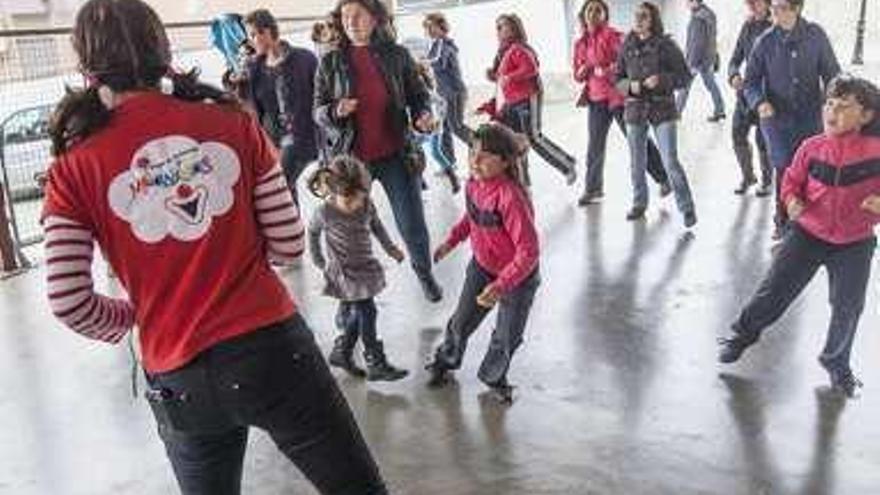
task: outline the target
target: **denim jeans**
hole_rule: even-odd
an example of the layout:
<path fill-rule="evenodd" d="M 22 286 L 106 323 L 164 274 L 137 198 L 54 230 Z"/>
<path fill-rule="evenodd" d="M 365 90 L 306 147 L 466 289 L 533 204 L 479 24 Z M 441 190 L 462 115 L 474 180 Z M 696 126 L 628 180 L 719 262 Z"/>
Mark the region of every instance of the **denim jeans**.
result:
<path fill-rule="evenodd" d="M 321 494 L 352 495 L 387 493 L 377 467 L 344 398 L 330 373 L 306 323 L 298 314 L 290 319 L 215 345 L 178 370 L 146 375 L 149 386 L 147 397 L 158 423 L 158 429 L 183 495 L 237 495 L 240 491 L 243 459 L 250 425 L 265 430 L 277 446 L 303 473 Z"/>
<path fill-rule="evenodd" d="M 781 184 L 784 173 L 790 164 L 797 149 L 804 140 L 821 132 L 822 128 L 821 115 L 794 115 L 778 113 L 772 117 L 760 120 L 760 124 L 768 149 L 770 161 L 777 173 L 776 201 L 777 213 L 774 218 L 777 228 L 784 228 L 787 223 L 787 213 L 781 197 Z"/>
<path fill-rule="evenodd" d="M 480 380 L 491 386 L 507 384 L 507 373 L 514 353 L 522 342 L 522 338 L 535 294 L 540 283 L 539 271 L 536 269 L 528 278 L 512 291 L 502 296 L 498 304 L 498 311 L 496 323 L 487 352 L 484 357 L 478 373 Z M 447 369 L 458 369 L 461 365 L 469 337 L 474 333 L 491 309 L 478 305 L 476 301 L 477 297 L 495 278 L 472 259 L 467 268 L 465 280 L 455 312 L 448 322 L 444 340 L 435 353 L 435 364 Z"/>
<path fill-rule="evenodd" d="M 693 212 L 695 207 L 687 177 L 678 157 L 677 150 L 677 124 L 674 120 L 652 125 L 664 167 L 669 177 L 679 211 L 683 214 Z M 633 188 L 633 206 L 639 208 L 647 208 L 649 196 L 645 175 L 647 159 L 647 149 L 649 122 L 637 124 L 628 123 L 627 134 L 631 156 L 631 173 Z"/>
<path fill-rule="evenodd" d="M 397 154 L 391 157 L 370 162 L 368 167 L 373 179 L 379 181 L 387 195 L 398 230 L 406 245 L 414 271 L 420 277 L 430 276 L 431 270 L 430 240 L 425 218 L 421 194 L 421 176 L 407 169 L 402 154 Z"/>
<path fill-rule="evenodd" d="M 741 172 L 742 177 L 744 181 L 755 177 L 753 162 L 753 149 L 749 142 L 749 134 L 753 127 L 757 128 L 753 138 L 757 147 L 761 172 L 761 179 L 762 185 L 770 185 L 773 180 L 773 171 L 764 137 L 759 127 L 759 120 L 757 114 L 748 107 L 744 98 L 739 95 L 732 120 L 732 138 L 734 150 Z"/>
<path fill-rule="evenodd" d="M 298 151 L 296 145 L 290 144 L 281 146 L 281 163 L 283 171 L 295 203 L 298 205 L 297 181 L 299 177 L 305 169 L 313 160 L 309 157 L 303 157 Z"/>
<path fill-rule="evenodd" d="M 607 142 L 607 138 L 612 122 L 616 121 L 619 127 L 626 137 L 627 132 L 623 117 L 623 107 L 610 108 L 606 102 L 590 102 L 588 109 L 588 123 L 589 137 L 586 161 L 587 165 L 585 193 L 603 193 L 603 179 Z M 668 178 L 662 163 L 660 153 L 653 141 L 649 139 L 648 144 L 647 172 L 660 185 L 667 184 Z"/>
<path fill-rule="evenodd" d="M 692 69 L 699 75 L 702 80 L 704 85 L 709 92 L 713 101 L 714 111 L 714 115 L 720 115 L 725 113 L 725 106 L 721 91 L 716 81 L 714 72 L 711 66 L 700 69 Z M 679 113 L 683 113 L 686 106 L 694 79 L 690 79 L 690 82 L 683 89 L 678 92 L 677 105 Z"/>
<path fill-rule="evenodd" d="M 349 336 L 350 342 L 354 343 L 360 338 L 365 350 L 375 350 L 378 346 L 378 342 L 376 325 L 377 317 L 377 309 L 373 298 L 354 301 L 340 301 L 337 316 L 337 323 L 341 330 Z"/>
<path fill-rule="evenodd" d="M 870 278 L 871 264 L 876 245 L 876 239 L 872 237 L 863 241 L 845 245 L 836 245 L 825 242 L 811 235 L 794 222 L 786 234 L 768 272 L 754 295 L 742 311 L 733 327 L 735 332 L 750 339 L 757 339 L 765 329 L 779 319 L 811 280 L 820 267 L 824 266 L 828 273 L 831 316 L 825 345 L 819 359 L 825 368 L 833 372 L 849 371 L 850 355 L 859 321 L 864 306 L 867 285 Z"/>
<path fill-rule="evenodd" d="M 453 135 L 470 147 L 472 130 L 467 127 L 464 122 L 464 112 L 467 99 L 467 94 L 465 90 L 460 92 L 448 94 L 440 94 L 446 103 L 446 113 L 444 117 L 442 129 L 440 136 L 440 145 L 445 156 L 449 159 L 453 166 L 457 163 L 453 140 Z"/>

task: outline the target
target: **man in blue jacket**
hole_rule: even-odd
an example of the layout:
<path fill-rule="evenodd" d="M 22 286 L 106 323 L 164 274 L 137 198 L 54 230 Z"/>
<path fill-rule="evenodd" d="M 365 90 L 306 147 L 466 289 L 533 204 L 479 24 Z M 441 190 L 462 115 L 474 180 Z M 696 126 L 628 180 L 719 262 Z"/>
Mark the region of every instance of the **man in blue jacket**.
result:
<path fill-rule="evenodd" d="M 717 70 L 719 59 L 717 44 L 717 21 L 715 13 L 701 0 L 687 0 L 691 11 L 691 16 L 687 29 L 686 52 L 686 59 L 691 72 L 699 75 L 712 98 L 714 109 L 713 114 L 708 118 L 709 122 L 717 122 L 725 118 L 724 100 L 713 73 Z M 679 113 L 684 111 L 693 79 L 684 90 L 679 92 L 677 104 Z"/>
<path fill-rule="evenodd" d="M 758 38 L 748 60 L 743 87 L 744 96 L 750 108 L 757 111 L 768 147 L 769 156 L 777 175 L 777 205 L 774 238 L 781 238 L 788 219 L 779 196 L 779 189 L 785 170 L 789 165 L 798 146 L 807 138 L 822 131 L 821 115 L 825 87 L 841 70 L 826 33 L 820 26 L 801 18 L 804 0 L 771 0 L 773 26 Z"/>

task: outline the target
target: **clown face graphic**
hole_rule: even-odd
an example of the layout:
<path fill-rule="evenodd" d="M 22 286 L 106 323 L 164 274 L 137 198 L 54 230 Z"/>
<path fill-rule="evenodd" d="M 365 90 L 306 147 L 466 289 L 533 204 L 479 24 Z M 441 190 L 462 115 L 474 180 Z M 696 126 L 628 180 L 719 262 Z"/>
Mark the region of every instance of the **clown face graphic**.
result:
<path fill-rule="evenodd" d="M 210 228 L 214 217 L 222 216 L 231 209 L 235 201 L 234 188 L 240 177 L 241 170 L 239 159 L 233 149 L 219 142 L 200 143 L 186 136 L 168 136 L 145 143 L 134 155 L 130 167 L 112 181 L 108 191 L 108 200 L 114 214 L 131 225 L 133 234 L 144 243 L 157 243 L 168 236 L 181 241 L 194 241 L 204 236 Z"/>

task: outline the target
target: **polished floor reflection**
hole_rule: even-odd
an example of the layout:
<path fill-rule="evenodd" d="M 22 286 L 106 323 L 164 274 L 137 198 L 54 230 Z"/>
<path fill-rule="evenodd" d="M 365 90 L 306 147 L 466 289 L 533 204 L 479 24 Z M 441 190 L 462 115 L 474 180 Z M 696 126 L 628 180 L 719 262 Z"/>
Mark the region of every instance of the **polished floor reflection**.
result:
<path fill-rule="evenodd" d="M 461 250 L 437 268 L 448 297 L 437 307 L 425 304 L 409 270 L 389 265 L 389 288 L 379 299 L 380 332 L 394 361 L 415 371 L 412 377 L 394 384 L 369 384 L 338 376 L 394 493 L 419 495 L 658 494 L 880 494 L 880 361 L 873 359 L 880 344 L 876 273 L 854 352 L 854 368 L 866 384 L 860 399 L 845 402 L 823 390 L 827 378 L 817 362 L 829 314 L 825 274 L 821 273 L 787 315 L 736 365 L 724 367 L 715 364 L 715 343 L 770 263 L 771 202 L 732 194 L 737 178 L 727 125 L 704 125 L 696 114 L 682 132 L 682 157 L 693 184 L 701 223 L 688 235 L 672 202 L 653 197 L 646 222 L 628 223 L 623 219 L 629 200 L 628 156 L 617 130 L 611 132 L 604 203 L 583 210 L 574 205 L 580 190 L 565 187 L 560 177 L 536 158 L 534 195 L 543 240 L 543 279 L 522 350 L 515 358 L 511 379 L 517 385 L 515 405 L 505 409 L 486 397 L 475 373 L 492 324 L 487 322 L 474 340 L 455 384 L 442 390 L 427 389 L 421 367 L 436 344 L 462 281 L 468 254 Z M 129 350 L 93 344 L 58 327 L 44 302 L 41 269 L 0 283 L 0 486 L 0 494 L 163 495 L 177 491 L 146 403 L 131 398 Z M 262 433 L 254 432 L 246 461 L 244 494 L 314 493 Z M 334 302 L 319 295 L 320 276 L 309 264 L 282 272 L 325 349 L 331 344 Z M 548 108 L 548 133 L 582 157 L 586 132 L 585 115 L 562 105 Z M 430 177 L 426 201 L 434 240 L 461 214 L 461 198 L 451 197 L 441 179 Z M 700 108 L 702 95 L 696 92 L 691 108 Z M 387 219 L 384 196 L 377 199 Z"/>

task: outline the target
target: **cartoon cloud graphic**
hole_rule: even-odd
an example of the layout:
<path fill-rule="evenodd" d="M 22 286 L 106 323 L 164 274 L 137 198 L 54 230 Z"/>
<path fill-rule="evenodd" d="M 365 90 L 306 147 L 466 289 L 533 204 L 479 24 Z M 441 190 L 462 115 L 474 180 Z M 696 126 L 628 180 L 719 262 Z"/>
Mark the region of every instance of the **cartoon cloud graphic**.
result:
<path fill-rule="evenodd" d="M 130 167 L 112 181 L 108 191 L 108 200 L 113 213 L 131 225 L 133 234 L 144 243 L 157 243 L 168 236 L 181 241 L 191 241 L 199 239 L 207 233 L 215 217 L 222 216 L 231 209 L 235 201 L 234 188 L 240 177 L 241 169 L 238 157 L 234 150 L 225 144 L 217 142 L 200 143 L 186 136 L 167 136 L 146 143 L 134 154 Z"/>

